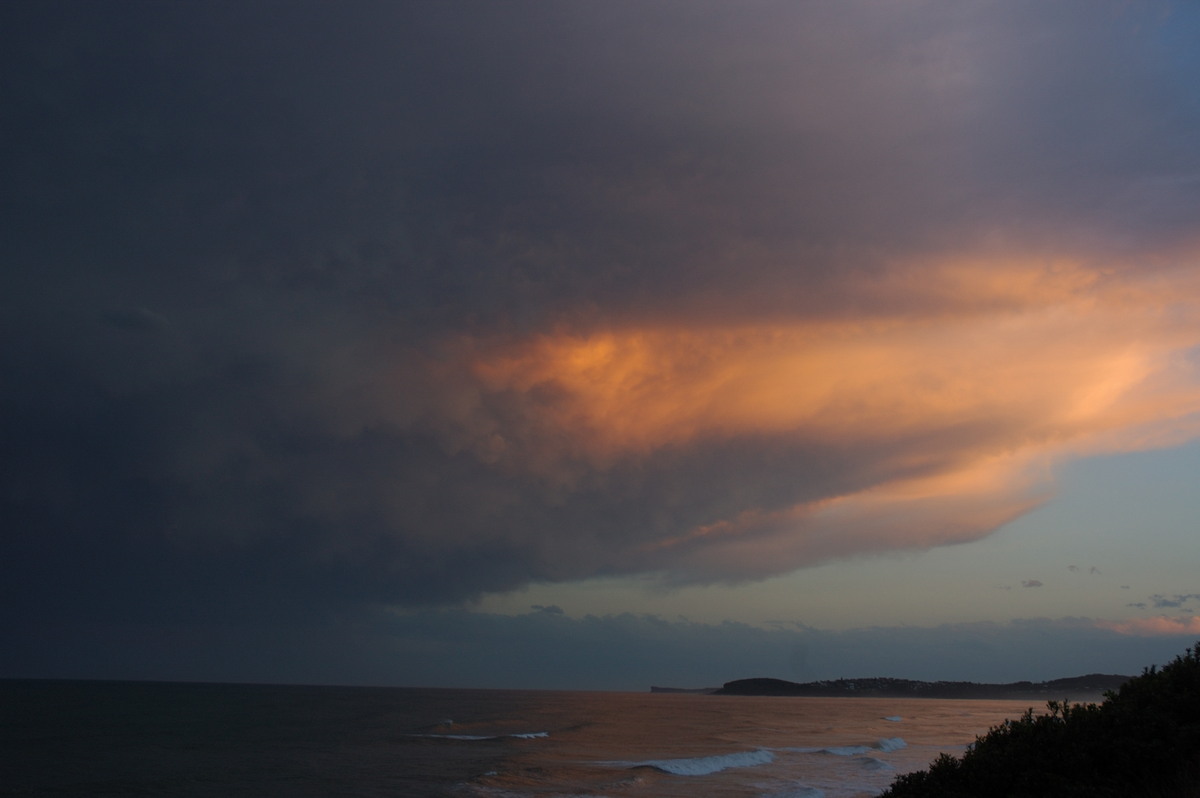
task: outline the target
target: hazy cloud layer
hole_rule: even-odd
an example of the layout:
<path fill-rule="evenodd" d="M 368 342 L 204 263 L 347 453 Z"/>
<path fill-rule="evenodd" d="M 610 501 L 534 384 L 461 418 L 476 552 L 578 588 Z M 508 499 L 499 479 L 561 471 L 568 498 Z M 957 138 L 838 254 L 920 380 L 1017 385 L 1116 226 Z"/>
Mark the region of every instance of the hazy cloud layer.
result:
<path fill-rule="evenodd" d="M 669 581 L 748 580 L 844 556 L 973 541 L 1048 498 L 1053 464 L 1065 457 L 1174 444 L 1197 434 L 1200 178 L 1194 7 L 1084 2 L 513 4 L 142 4 L 38 3 L 0 11 L 6 117 L 0 331 L 3 538 L 0 577 L 4 624 L 25 642 L 53 623 L 213 623 L 248 617 L 267 625 L 378 604 L 433 605 L 537 581 L 656 571 Z"/>
<path fill-rule="evenodd" d="M 1098 672 L 1135 675 L 1151 664 L 1163 665 L 1196 641 L 1197 620 L 1184 623 L 1161 620 L 1112 625 L 1083 618 L 1017 620 L 1012 622 L 822 630 L 792 622 L 767 628 L 732 622 L 713 624 L 635 614 L 574 617 L 540 610 L 511 617 L 453 610 L 427 610 L 401 615 L 378 611 L 353 618 L 326 616 L 265 628 L 251 620 L 197 624 L 185 629 L 174 623 L 128 622 L 76 627 L 71 635 L 43 635 L 24 651 L 0 650 L 0 668 L 9 673 L 35 671 L 46 676 L 289 682 L 504 688 L 648 690 L 649 686 L 710 687 L 733 679 L 765 676 L 801 681 L 876 676 L 992 682 L 1043 680 Z"/>

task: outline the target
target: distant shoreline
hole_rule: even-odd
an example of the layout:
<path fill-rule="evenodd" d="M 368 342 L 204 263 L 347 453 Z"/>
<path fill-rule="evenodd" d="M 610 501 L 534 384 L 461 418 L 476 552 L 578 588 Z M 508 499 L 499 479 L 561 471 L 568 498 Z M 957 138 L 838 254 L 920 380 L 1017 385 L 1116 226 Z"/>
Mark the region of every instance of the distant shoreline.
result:
<path fill-rule="evenodd" d="M 1100 701 L 1106 691 L 1115 690 L 1132 677 L 1108 674 L 1090 674 L 1084 676 L 1064 678 L 1043 682 L 1024 681 L 1004 684 L 951 681 L 931 682 L 883 677 L 829 680 L 801 683 L 772 678 L 751 678 L 731 681 L 718 688 L 684 688 L 651 686 L 652 693 L 678 693 L 720 695 L 824 697 L 932 698 L 998 700 L 1055 700 Z"/>

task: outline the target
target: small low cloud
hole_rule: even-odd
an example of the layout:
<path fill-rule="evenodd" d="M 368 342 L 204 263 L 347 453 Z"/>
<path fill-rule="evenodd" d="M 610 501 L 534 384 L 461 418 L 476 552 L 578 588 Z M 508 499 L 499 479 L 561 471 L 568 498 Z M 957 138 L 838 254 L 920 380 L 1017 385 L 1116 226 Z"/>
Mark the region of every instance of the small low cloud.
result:
<path fill-rule="evenodd" d="M 1200 594 L 1176 594 L 1172 596 L 1165 596 L 1160 594 L 1156 594 L 1150 598 L 1155 608 L 1163 609 L 1168 608 L 1180 608 L 1194 601 L 1200 601 Z"/>
<path fill-rule="evenodd" d="M 1030 579 L 1028 580 L 1022 580 L 1021 585 L 1026 588 L 1038 588 L 1043 586 L 1045 584 L 1043 582 L 1037 579 Z"/>
<path fill-rule="evenodd" d="M 564 614 L 564 610 L 559 606 L 555 604 L 547 605 L 536 604 L 531 605 L 531 609 L 538 612 L 549 614 L 561 615 Z"/>

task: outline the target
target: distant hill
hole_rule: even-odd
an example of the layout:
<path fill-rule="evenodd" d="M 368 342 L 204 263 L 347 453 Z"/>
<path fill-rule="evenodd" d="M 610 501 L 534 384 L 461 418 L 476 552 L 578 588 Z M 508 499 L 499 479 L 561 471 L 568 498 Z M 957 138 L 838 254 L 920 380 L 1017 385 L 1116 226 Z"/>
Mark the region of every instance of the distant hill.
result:
<path fill-rule="evenodd" d="M 1026 681 L 1002 684 L 949 681 L 931 682 L 881 677 L 831 680 L 801 683 L 771 678 L 751 678 L 727 682 L 719 689 L 696 691 L 720 695 L 844 697 L 856 697 L 988 699 L 1078 700 L 1082 698 L 1100 698 L 1105 691 L 1117 689 L 1132 677 L 1122 675 L 1091 674 L 1037 683 Z M 651 688 L 657 693 L 669 688 Z"/>

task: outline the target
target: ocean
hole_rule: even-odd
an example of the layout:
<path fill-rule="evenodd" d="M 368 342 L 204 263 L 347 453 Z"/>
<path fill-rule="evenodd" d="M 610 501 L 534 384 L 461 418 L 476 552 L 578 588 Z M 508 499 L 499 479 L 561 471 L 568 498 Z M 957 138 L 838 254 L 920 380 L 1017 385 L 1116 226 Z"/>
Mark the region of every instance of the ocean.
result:
<path fill-rule="evenodd" d="M 1028 701 L 720 696 L 664 693 L 632 693 L 0 680 L 0 796 L 427 796 L 509 798 L 548 796 L 746 796 L 780 798 L 844 798 L 877 795 L 900 773 L 923 768 L 942 751 L 957 754 L 987 729 L 1038 704 Z"/>

